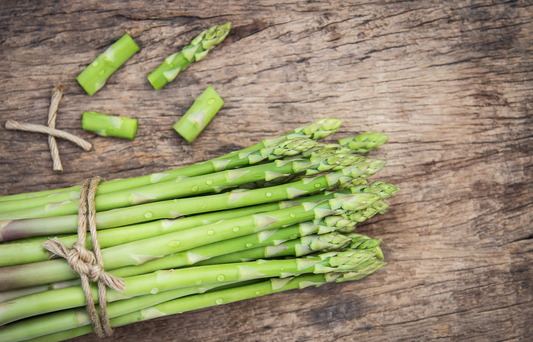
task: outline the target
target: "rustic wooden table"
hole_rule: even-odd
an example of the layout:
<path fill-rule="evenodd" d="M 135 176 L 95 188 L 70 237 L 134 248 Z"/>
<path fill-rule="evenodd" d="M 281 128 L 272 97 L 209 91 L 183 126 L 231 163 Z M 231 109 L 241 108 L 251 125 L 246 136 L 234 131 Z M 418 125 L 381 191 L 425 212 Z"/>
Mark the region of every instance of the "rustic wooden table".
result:
<path fill-rule="evenodd" d="M 326 116 L 345 120 L 338 137 L 371 129 L 389 134 L 391 141 L 370 155 L 391 161 L 378 178 L 400 185 L 402 190 L 391 202 L 391 212 L 361 226 L 359 232 L 382 238 L 388 266 L 362 281 L 332 285 L 279 294 L 155 320 L 116 329 L 113 341 L 422 341 L 532 341 L 533 295 L 533 132 L 533 6 L 531 1 L 305 1 L 181 2 L 147 1 L 5 1 L 0 2 L 0 123 L 0 195 L 70 186 L 96 174 L 111 179 L 142 175 L 205 160 L 279 134 Z M 230 20 L 235 26 L 226 41 L 164 88 L 156 93 L 145 77 L 169 55 L 179 50 L 204 28 Z M 6 119 L 45 124 L 52 87 L 64 83 L 67 91 L 59 107 L 57 127 L 87 138 L 95 147 L 88 153 L 66 141 L 58 141 L 65 170 L 61 175 L 53 172 L 46 136 L 3 129 Z M 128 31 L 141 48 L 96 95 L 89 97 L 74 79 L 104 49 Z M 170 128 L 208 85 L 213 86 L 227 103 L 200 137 L 191 146 Z M 80 117 L 84 109 L 139 118 L 140 129 L 134 141 L 99 137 L 81 130 Z M 93 334 L 74 341 L 97 341 Z"/>

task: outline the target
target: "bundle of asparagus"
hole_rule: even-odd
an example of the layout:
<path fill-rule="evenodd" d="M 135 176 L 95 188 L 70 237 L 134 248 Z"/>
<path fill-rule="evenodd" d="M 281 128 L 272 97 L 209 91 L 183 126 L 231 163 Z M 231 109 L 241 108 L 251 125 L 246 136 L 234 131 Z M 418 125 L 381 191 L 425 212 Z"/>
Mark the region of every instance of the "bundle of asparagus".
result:
<path fill-rule="evenodd" d="M 370 182 L 366 179 L 384 167 L 386 161 L 360 156 L 388 141 L 386 135 L 374 132 L 340 140 L 338 144 L 323 144 L 316 141 L 333 133 L 340 127 L 340 119 L 323 119 L 311 125 L 297 129 L 290 133 L 206 162 L 146 176 L 100 183 L 95 201 L 98 238 L 106 272 L 124 279 L 126 291 L 109 290 L 105 299 L 111 327 L 298 288 L 359 279 L 384 266 L 383 255 L 379 246 L 382 242 L 353 232 L 357 223 L 388 210 L 385 200 L 399 190 L 396 186 L 380 181 Z M 77 210 L 80 186 L 63 189 L 0 197 L 0 341 L 58 341 L 92 332 L 90 315 L 84 309 L 86 299 L 77 276 L 64 259 L 55 259 L 41 246 L 47 238 L 56 237 L 70 248 L 77 240 Z M 97 287 L 93 286 L 93 301 L 99 302 Z M 86 248 L 92 249 L 92 241 L 88 238 Z"/>

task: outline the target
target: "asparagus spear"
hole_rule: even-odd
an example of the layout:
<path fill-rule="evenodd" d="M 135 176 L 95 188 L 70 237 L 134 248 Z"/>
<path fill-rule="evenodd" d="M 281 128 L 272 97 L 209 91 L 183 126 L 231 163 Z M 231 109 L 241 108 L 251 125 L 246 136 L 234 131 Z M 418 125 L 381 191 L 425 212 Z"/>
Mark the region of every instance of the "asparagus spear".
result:
<path fill-rule="evenodd" d="M 329 216 L 313 222 L 305 222 L 273 232 L 267 231 L 194 248 L 187 251 L 166 256 L 162 258 L 149 261 L 141 265 L 118 268 L 109 272 L 110 274 L 121 277 L 137 275 L 151 272 L 161 269 L 176 268 L 193 265 L 206 265 L 218 263 L 245 261 L 253 258 L 248 253 L 255 255 L 263 252 L 259 246 L 267 246 L 264 251 L 265 256 L 272 255 L 277 252 L 283 252 L 278 255 L 299 255 L 291 251 L 297 248 L 301 252 L 307 250 L 301 246 L 296 246 L 292 243 L 287 244 L 283 241 L 307 236 L 314 233 L 325 234 L 337 230 L 352 231 L 355 224 L 375 215 L 378 211 L 371 208 L 376 207 L 382 207 L 382 201 L 378 200 L 369 207 L 364 209 L 359 213 L 349 215 Z M 43 285 L 25 289 L 0 292 L 0 303 L 15 298 L 22 296 L 54 289 L 79 285 L 78 279 L 73 281 L 53 283 L 49 285 Z M 355 249 L 370 249 L 383 259 L 382 251 L 378 248 L 380 240 L 374 240 L 359 234 L 350 233 L 347 235 L 355 240 L 349 247 Z M 309 245 L 311 241 L 307 239 L 300 245 Z M 350 220 L 349 216 L 355 216 L 358 220 Z M 312 251 L 316 250 L 310 245 Z M 367 243 L 361 243 L 368 239 Z M 359 244 L 354 243 L 359 240 Z"/>
<path fill-rule="evenodd" d="M 154 71 L 148 76 L 148 80 L 157 91 L 168 83 L 174 80 L 178 74 L 180 72 L 186 69 L 188 65 L 195 61 L 198 61 L 205 57 L 210 50 L 223 41 L 230 31 L 231 26 L 231 22 L 227 22 L 226 24 L 213 26 L 207 30 L 204 31 L 191 42 L 191 44 L 182 49 L 179 53 L 174 54 L 165 59 L 165 61 Z"/>
<path fill-rule="evenodd" d="M 339 233 L 334 232 L 321 235 L 314 234 L 301 237 L 297 239 L 286 241 L 277 245 L 271 245 L 264 247 L 259 247 L 242 251 L 235 252 L 223 255 L 196 263 L 195 266 L 213 265 L 233 263 L 246 262 L 262 259 L 287 256 L 293 256 L 300 257 L 318 251 L 326 251 L 329 249 L 340 249 L 351 241 L 351 239 Z"/>
<path fill-rule="evenodd" d="M 94 132 L 99 135 L 104 137 L 109 136 L 124 138 L 134 140 L 138 126 L 138 120 L 129 118 L 107 115 L 94 112 L 84 112 L 82 118 L 82 128 L 85 130 Z"/>
<path fill-rule="evenodd" d="M 173 181 L 169 181 L 96 196 L 95 201 L 96 212 L 157 201 L 172 199 L 213 192 L 222 188 L 236 186 L 256 181 L 269 180 L 295 173 L 313 174 L 331 170 L 336 171 L 350 166 L 352 171 L 359 166 L 363 167 L 372 165 L 376 160 L 369 159 L 358 155 L 344 154 L 329 155 L 313 154 L 307 158 L 300 158 L 285 160 L 277 160 L 271 163 L 263 164 L 232 170 L 223 171 L 200 176 L 183 178 Z M 0 214 L 0 220 L 10 220 L 43 217 L 59 216 L 73 214 L 78 211 L 78 200 L 71 200 L 58 203 L 49 203 L 42 206 Z M 363 168 L 363 174 L 367 168 Z"/>
<path fill-rule="evenodd" d="M 202 266 L 173 270 L 161 270 L 143 275 L 124 278 L 126 290 L 120 294 L 113 290 L 107 292 L 106 301 L 111 302 L 142 295 L 153 294 L 164 291 L 201 284 L 207 285 L 225 282 L 234 282 L 273 277 L 287 277 L 307 273 L 347 272 L 356 269 L 362 264 L 375 258 L 375 253 L 362 250 L 349 250 L 340 252 L 329 252 L 303 258 L 280 260 L 260 261 Z M 81 286 L 68 288 L 35 294 L 15 299 L 7 303 L 0 304 L 0 309 L 3 313 L 0 317 L 0 324 L 6 324 L 17 320 L 50 312 L 58 311 L 85 305 L 85 297 Z M 97 288 L 94 284 L 92 288 L 94 301 L 98 302 Z M 4 330 L 0 330 L 1 337 Z"/>
<path fill-rule="evenodd" d="M 318 201 L 349 193 L 374 193 L 380 196 L 380 199 L 385 199 L 393 195 L 399 189 L 393 185 L 379 181 L 367 185 L 361 185 L 337 192 L 322 193 L 318 195 L 299 198 L 291 202 L 278 202 L 218 212 L 209 213 L 171 220 L 166 219 L 101 231 L 98 232 L 98 237 L 101 248 L 105 248 L 176 231 L 182 230 L 225 219 L 233 218 L 290 207 L 306 201 Z M 0 245 L 0 267 L 10 266 L 47 260 L 52 256 L 42 248 L 42 240 L 37 242 L 14 245 Z M 361 222 L 369 217 L 368 212 L 373 212 L 372 215 L 380 211 L 385 211 L 389 207 L 386 203 L 379 201 L 373 203 L 372 207 L 365 209 L 365 213 L 354 213 L 354 220 Z M 77 240 L 77 234 L 58 239 L 70 248 Z M 89 236 L 86 245 L 90 250 L 93 246 Z M 322 228 L 321 233 L 326 232 Z"/>
<path fill-rule="evenodd" d="M 342 121 L 337 119 L 321 119 L 313 124 L 296 129 L 292 132 L 275 138 L 266 139 L 259 143 L 249 147 L 208 161 L 145 176 L 110 181 L 100 183 L 97 191 L 97 195 L 113 192 L 175 179 L 181 176 L 191 177 L 216 172 L 246 165 L 249 160 L 253 161 L 262 160 L 256 156 L 247 157 L 247 153 L 273 147 L 287 140 L 309 138 L 314 140 L 318 140 L 326 137 L 336 132 L 342 123 Z M 79 198 L 80 185 L 68 188 L 0 197 L 0 213 L 4 212 L 29 208 L 39 205 L 75 199 Z M 239 163 L 235 166 L 231 167 L 231 162 L 225 160 L 236 157 L 240 159 L 244 159 L 245 164 Z M 34 197 L 46 197 L 37 201 Z M 8 204 L 10 201 L 17 202 Z M 281 146 L 281 151 L 285 148 Z M 275 148 L 274 151 L 280 151 Z"/>
<path fill-rule="evenodd" d="M 162 258 L 149 261 L 141 265 L 118 268 L 108 273 L 120 277 L 124 277 L 148 273 L 162 269 L 173 269 L 193 265 L 206 265 L 218 263 L 241 262 L 248 258 L 248 252 L 257 253 L 258 250 L 263 250 L 258 246 L 265 246 L 265 256 L 283 250 L 284 255 L 298 255 L 290 252 L 292 247 L 287 245 L 286 241 L 300 241 L 299 237 L 306 236 L 316 232 L 323 227 L 320 222 L 306 222 L 274 231 L 267 231 L 202 246 L 183 252 L 166 256 Z M 81 285 L 79 280 L 72 280 L 10 291 L 0 292 L 0 303 L 16 298 L 36 293 L 62 288 Z M 300 244 L 309 246 L 312 251 L 316 250 L 314 246 L 324 248 L 324 244 L 313 243 L 307 239 Z M 340 243 L 338 239 L 333 238 L 329 243 Z M 341 226 L 325 228 L 329 232 Z M 355 225 L 355 223 L 347 223 L 342 220 L 343 224 Z M 228 259 L 223 258 L 228 253 Z M 237 260 L 235 261 L 224 261 L 226 260 Z M 301 251 L 301 247 L 296 247 Z M 340 221 L 334 223 L 339 224 Z"/>
<path fill-rule="evenodd" d="M 348 167 L 339 172 L 310 179 L 305 178 L 298 181 L 277 186 L 247 191 L 235 191 L 216 195 L 191 198 L 139 205 L 134 207 L 117 209 L 112 211 L 96 213 L 97 229 L 104 229 L 167 218 L 176 218 L 182 216 L 254 205 L 288 199 L 337 185 L 349 181 L 351 177 L 358 177 L 376 173 L 385 165 L 386 161 L 376 160 L 372 162 L 365 162 L 354 168 Z M 55 227 L 51 229 L 46 229 L 46 233 L 37 235 L 48 235 L 54 231 L 59 234 L 76 231 L 77 223 L 77 215 L 66 215 L 66 216 L 8 221 L 0 221 L 1 233 L 3 237 L 5 232 L 13 232 L 12 239 L 21 238 L 16 232 L 22 230 L 26 231 L 24 236 L 34 236 L 30 231 L 37 230 L 42 231 L 46 227 Z M 246 201 L 240 201 L 244 196 Z"/>
<path fill-rule="evenodd" d="M 224 103 L 224 102 L 212 87 L 208 86 L 206 90 L 197 98 L 194 103 L 182 117 L 173 127 L 174 130 L 190 143 L 192 143 L 196 138 L 209 123 Z"/>
<path fill-rule="evenodd" d="M 221 241 L 214 243 L 193 248 L 182 252 L 169 255 L 162 258 L 151 260 L 143 264 L 134 266 L 129 266 L 116 269 L 110 271 L 111 274 L 120 277 L 124 277 L 142 274 L 155 271 L 161 269 L 175 269 L 187 266 L 204 264 L 209 265 L 214 263 L 202 263 L 203 260 L 207 260 L 214 257 L 254 249 L 261 246 L 268 246 L 269 250 L 278 250 L 277 245 L 282 249 L 286 249 L 282 245 L 285 241 L 312 234 L 318 230 L 319 225 L 315 225 L 310 222 L 301 223 L 280 229 L 269 230 L 236 238 Z"/>
<path fill-rule="evenodd" d="M 122 37 L 111 46 L 93 62 L 77 77 L 77 81 L 85 90 L 91 96 L 104 86 L 107 79 L 113 73 L 128 59 L 136 52 L 140 49 L 128 34 L 126 34 Z"/>
<path fill-rule="evenodd" d="M 308 249 L 293 243 L 288 244 L 281 241 L 307 236 L 314 233 L 325 234 L 337 230 L 352 231 L 356 224 L 378 213 L 373 207 L 382 207 L 382 201 L 378 200 L 371 205 L 373 206 L 351 215 L 328 216 L 314 222 L 304 222 L 294 226 L 281 229 L 276 231 L 266 238 L 270 231 L 245 236 L 203 246 L 179 253 L 152 260 L 138 266 L 123 267 L 108 272 L 114 276 L 124 277 L 148 273 L 161 269 L 170 269 L 193 265 L 206 265 L 220 263 L 247 261 L 244 259 L 252 259 L 259 253 L 265 253 L 263 257 L 272 256 L 277 252 L 281 252 L 276 256 L 285 255 L 298 255 L 292 251 L 298 249 L 300 253 Z M 79 280 L 60 282 L 12 291 L 0 292 L 0 303 L 20 296 L 56 289 L 79 285 Z M 363 235 L 348 233 L 348 237 L 353 238 L 350 249 L 368 249 L 376 253 L 378 258 L 382 259 L 383 255 L 379 246 L 380 240 L 371 239 Z M 310 241 L 306 239 L 301 245 L 309 245 Z M 267 246 L 264 251 L 257 246 Z M 350 216 L 355 216 L 356 220 L 350 220 Z M 311 245 L 311 250 L 315 250 Z"/>
<path fill-rule="evenodd" d="M 317 219 L 346 210 L 356 210 L 363 209 L 379 199 L 379 195 L 361 193 L 337 197 L 318 204 L 308 202 L 290 208 L 227 220 L 191 229 L 180 231 L 109 248 L 101 250 L 106 271 L 129 265 L 139 265 L 151 260 L 199 246 L 279 227 L 293 224 L 313 219 Z M 13 289 L 33 286 L 71 279 L 76 277 L 65 260 L 52 260 L 44 262 L 7 267 L 0 274 L 0 291 L 7 291 Z M 32 274 L 33 278 L 27 279 L 26 274 Z"/>
<path fill-rule="evenodd" d="M 127 299 L 116 302 L 107 303 L 107 307 L 108 317 L 112 318 L 120 315 L 149 307 L 156 304 L 194 294 L 202 293 L 215 288 L 224 288 L 228 283 L 219 283 L 193 286 L 171 290 L 159 293 L 135 297 L 131 299 Z M 64 311 L 45 316 L 43 320 L 36 320 L 39 322 L 33 328 L 31 333 L 34 336 L 52 331 L 60 331 L 68 327 L 69 325 L 64 326 L 61 318 L 67 316 L 72 312 L 81 313 L 83 309 L 76 309 L 74 310 Z M 6 338 L 10 338 L 17 342 L 21 336 L 32 336 L 20 329 L 22 321 L 9 326 Z M 91 323 L 85 321 L 88 316 L 82 316 L 76 315 L 76 318 L 79 318 L 78 325 L 82 322 Z M 56 322 L 54 325 L 48 325 L 48 321 Z M 43 330 L 42 323 L 46 325 Z M 99 306 L 95 307 L 99 312 Z"/>
<path fill-rule="evenodd" d="M 307 139 L 299 139 L 295 140 L 286 140 L 272 147 L 252 152 L 248 152 L 234 155 L 230 158 L 211 161 L 202 164 L 205 166 L 196 167 L 197 172 L 200 167 L 204 169 L 206 175 L 225 170 L 230 170 L 241 167 L 255 164 L 264 160 L 275 160 L 287 156 L 294 156 L 316 145 L 315 141 Z M 79 196 L 79 191 L 71 191 L 57 194 L 53 196 L 41 197 L 25 200 L 23 204 L 16 201 L 6 203 L 2 206 L 5 211 L 1 216 L 5 217 L 18 213 L 23 216 L 25 212 L 37 212 L 40 210 L 47 210 L 56 206 L 60 203 L 70 205 L 77 203 Z M 123 190 L 119 190 L 98 195 L 97 198 L 114 196 L 121 191 L 122 193 L 142 191 L 151 184 Z M 183 175 L 178 177 L 163 181 L 159 179 L 150 185 L 160 188 L 187 177 Z M 213 190 L 220 189 L 215 186 Z"/>
<path fill-rule="evenodd" d="M 249 299 L 288 290 L 305 288 L 311 286 L 317 287 L 329 282 L 336 282 L 359 279 L 374 272 L 385 264 L 376 260 L 367 263 L 365 267 L 359 268 L 357 271 L 350 273 L 303 274 L 292 278 L 275 278 L 259 283 L 216 291 L 209 291 L 203 294 L 194 295 L 165 302 L 142 310 L 110 319 L 111 326 L 115 327 L 155 318 L 194 310 L 212 306 L 226 304 L 241 300 Z M 92 327 L 82 318 L 84 313 L 77 310 L 69 310 L 59 314 L 51 314 L 26 320 L 27 324 L 38 324 L 43 329 L 31 335 L 21 329 L 17 337 L 24 339 L 38 335 L 42 336 L 52 330 L 45 327 L 57 326 L 61 329 L 72 329 L 39 338 L 29 340 L 33 342 L 57 341 L 78 336 L 92 332 Z M 351 278 L 342 275 L 349 274 Z"/>
<path fill-rule="evenodd" d="M 389 137 L 385 134 L 378 132 L 369 131 L 359 135 L 353 137 L 349 137 L 338 140 L 339 144 L 343 145 L 347 145 L 350 149 L 355 150 L 361 153 L 365 153 L 377 148 L 389 140 Z"/>
<path fill-rule="evenodd" d="M 315 201 L 332 198 L 335 194 L 332 192 L 327 194 L 322 193 L 318 195 L 299 198 L 292 201 L 283 201 L 258 205 L 230 210 L 218 211 L 180 218 L 181 219 L 165 219 L 100 231 L 97 233 L 99 242 L 101 248 L 105 248 L 172 232 L 195 227 L 226 219 L 240 217 L 275 210 L 291 207 L 306 201 Z M 14 245 L 0 245 L 0 267 L 29 263 L 47 260 L 51 257 L 50 253 L 42 248 L 43 239 L 37 242 Z M 61 242 L 70 248 L 78 238 L 76 234 L 58 238 Z M 92 244 L 91 237 L 87 236 L 86 248 L 92 249 Z M 340 194 L 348 194 L 350 191 L 344 191 Z M 20 229 L 17 233 L 21 234 Z"/>

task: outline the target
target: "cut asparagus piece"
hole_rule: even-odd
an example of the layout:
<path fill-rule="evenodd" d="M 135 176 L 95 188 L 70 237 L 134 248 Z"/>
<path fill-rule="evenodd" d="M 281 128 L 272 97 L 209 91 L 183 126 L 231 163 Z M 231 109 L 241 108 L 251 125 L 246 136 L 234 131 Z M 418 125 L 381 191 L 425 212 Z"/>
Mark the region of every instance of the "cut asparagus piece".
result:
<path fill-rule="evenodd" d="M 84 112 L 82 118 L 82 127 L 84 130 L 91 131 L 101 136 L 107 137 L 108 136 L 117 137 L 134 140 L 138 126 L 138 120 L 123 117 L 107 115 L 95 112 Z"/>
<path fill-rule="evenodd" d="M 178 122 L 173 126 L 174 130 L 190 143 L 192 143 L 208 124 L 224 104 L 224 102 L 212 87 L 208 86 L 206 90 L 197 98 L 194 103 Z"/>
<path fill-rule="evenodd" d="M 87 93 L 91 96 L 104 86 L 108 78 L 125 62 L 136 52 L 140 49 L 128 34 L 126 34 L 112 45 L 85 69 L 77 78 L 77 80 Z"/>
<path fill-rule="evenodd" d="M 231 28 L 231 22 L 227 22 L 225 25 L 216 25 L 204 31 L 191 42 L 191 44 L 183 48 L 180 52 L 167 57 L 159 67 L 148 76 L 148 80 L 157 91 L 168 83 L 174 80 L 178 74 L 186 69 L 192 62 L 200 60 L 206 56 L 208 52 L 225 39 Z"/>
<path fill-rule="evenodd" d="M 315 140 L 320 140 L 336 132 L 342 124 L 342 120 L 334 119 L 322 119 L 310 125 L 295 129 L 290 133 L 274 138 L 266 139 L 257 144 L 241 150 L 232 152 L 223 156 L 201 163 L 149 175 L 125 179 L 121 179 L 100 183 L 96 194 L 101 194 L 113 192 L 175 179 L 181 176 L 190 177 L 220 171 L 229 167 L 220 169 L 221 164 L 220 159 L 227 159 L 239 154 L 246 155 L 246 152 L 255 151 L 270 147 L 277 145 L 281 142 L 294 139 L 309 138 Z M 4 212 L 33 207 L 42 204 L 52 202 L 59 202 L 64 199 L 59 200 L 53 199 L 45 202 L 23 206 L 20 205 L 26 200 L 46 196 L 54 197 L 62 193 L 74 192 L 75 196 L 69 199 L 79 198 L 80 185 L 71 187 L 57 190 L 50 190 L 12 195 L 0 197 L 0 212 Z M 14 201 L 23 201 L 16 203 L 14 207 L 5 210 L 6 202 Z"/>

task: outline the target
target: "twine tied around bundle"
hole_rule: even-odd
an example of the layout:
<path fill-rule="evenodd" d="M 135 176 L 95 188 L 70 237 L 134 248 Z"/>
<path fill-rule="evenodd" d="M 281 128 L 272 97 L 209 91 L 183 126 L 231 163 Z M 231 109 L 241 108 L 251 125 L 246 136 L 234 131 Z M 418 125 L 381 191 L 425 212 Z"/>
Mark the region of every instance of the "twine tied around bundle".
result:
<path fill-rule="evenodd" d="M 103 267 L 103 260 L 97 236 L 96 223 L 95 217 L 96 213 L 95 205 L 94 201 L 98 185 L 103 179 L 99 177 L 90 178 L 85 180 L 80 191 L 80 196 L 78 210 L 78 241 L 73 244 L 71 250 L 66 246 L 57 238 L 50 239 L 43 243 L 43 247 L 47 250 L 51 252 L 53 256 L 58 256 L 66 259 L 72 269 L 80 275 L 82 286 L 86 299 L 87 308 L 96 334 L 101 338 L 112 335 L 113 331 L 110 324 L 106 306 L 106 285 L 119 292 L 123 292 L 125 288 L 124 280 L 106 273 Z M 89 278 L 94 282 L 98 282 L 98 292 L 101 316 L 101 321 L 98 315 L 93 300 Z M 87 224 L 88 222 L 94 253 L 85 248 L 86 242 Z M 87 216 L 87 207 L 89 210 Z"/>

